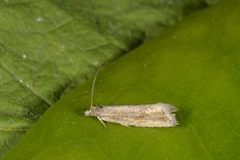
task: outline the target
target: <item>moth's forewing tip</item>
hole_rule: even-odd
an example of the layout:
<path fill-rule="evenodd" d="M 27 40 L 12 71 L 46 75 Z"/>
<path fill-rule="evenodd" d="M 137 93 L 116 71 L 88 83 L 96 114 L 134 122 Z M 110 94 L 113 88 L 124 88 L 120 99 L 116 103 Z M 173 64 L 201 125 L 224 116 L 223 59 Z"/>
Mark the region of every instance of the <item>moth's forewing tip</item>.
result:
<path fill-rule="evenodd" d="M 172 105 L 169 105 L 169 108 L 170 112 L 173 112 L 171 113 L 176 112 L 179 110 L 174 106 Z"/>
<path fill-rule="evenodd" d="M 177 112 L 178 110 L 176 107 L 170 104 L 164 103 L 158 103 L 158 105 L 160 105 L 165 108 L 167 109 L 165 110 L 169 110 L 167 111 L 174 113 L 172 112 Z"/>
<path fill-rule="evenodd" d="M 173 126 L 175 126 L 179 125 L 179 121 L 176 119 L 176 115 L 174 113 L 173 117 L 174 115 L 173 122 Z"/>
<path fill-rule="evenodd" d="M 179 123 L 176 117 L 176 114 L 172 114 L 170 115 L 171 119 L 170 117 L 171 121 L 172 127 L 174 127 L 178 125 L 179 125 Z"/>
<path fill-rule="evenodd" d="M 179 125 L 179 122 L 176 120 L 173 124 L 173 126 L 175 126 Z"/>
<path fill-rule="evenodd" d="M 178 121 L 173 121 L 175 122 L 171 122 L 167 125 L 164 127 L 175 127 L 179 125 Z"/>

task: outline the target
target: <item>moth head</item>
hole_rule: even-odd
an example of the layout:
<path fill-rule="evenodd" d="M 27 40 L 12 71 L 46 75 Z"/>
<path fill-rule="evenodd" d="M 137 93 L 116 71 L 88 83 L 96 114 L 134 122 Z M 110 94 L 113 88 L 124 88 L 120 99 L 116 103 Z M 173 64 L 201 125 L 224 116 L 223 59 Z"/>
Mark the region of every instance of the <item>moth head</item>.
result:
<path fill-rule="evenodd" d="M 87 116 L 91 116 L 91 110 L 88 110 L 84 112 L 84 115 Z"/>
<path fill-rule="evenodd" d="M 84 115 L 87 116 L 97 116 L 98 112 L 102 107 L 103 106 L 97 106 L 95 107 L 96 106 L 92 107 L 88 110 L 84 112 Z"/>

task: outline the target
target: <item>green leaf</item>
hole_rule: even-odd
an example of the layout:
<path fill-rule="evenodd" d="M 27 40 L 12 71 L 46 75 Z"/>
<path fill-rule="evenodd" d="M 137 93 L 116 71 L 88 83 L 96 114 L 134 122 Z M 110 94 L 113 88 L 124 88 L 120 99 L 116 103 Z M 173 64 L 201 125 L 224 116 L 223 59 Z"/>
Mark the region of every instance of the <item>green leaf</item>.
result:
<path fill-rule="evenodd" d="M 93 0 L 89 1 L 69 0 L 5 0 L 0 2 L 0 100 L 1 98 L 0 107 L 0 122 L 0 155 L 11 147 L 21 135 L 25 133 L 27 130 L 47 108 L 57 101 L 60 96 L 75 85 L 81 83 L 90 77 L 95 69 L 127 52 L 145 40 L 153 37 L 157 35 L 165 28 L 172 25 L 183 17 L 185 6 L 191 4 L 201 7 L 200 0 L 164 1 L 159 2 L 154 0 L 147 1 L 143 0 L 132 1 L 128 0 L 118 1 L 103 1 Z"/>
<path fill-rule="evenodd" d="M 166 32 L 162 37 L 147 43 L 103 69 L 98 75 L 94 95 L 94 104 L 106 105 L 139 104 L 163 102 L 173 104 L 179 109 L 177 115 L 180 125 L 174 128 L 140 128 L 134 127 L 128 128 L 117 124 L 107 123 L 106 129 L 96 118 L 84 117 L 82 113 L 90 107 L 90 92 L 92 84 L 90 81 L 74 90 L 65 96 L 55 105 L 51 107 L 15 148 L 6 156 L 4 160 L 38 160 L 67 159 L 71 160 L 82 159 L 152 159 L 175 160 L 182 159 L 187 160 L 226 159 L 237 160 L 240 156 L 239 150 L 240 140 L 240 98 L 240 68 L 239 41 L 240 25 L 239 16 L 240 2 L 236 0 L 226 1 L 216 6 L 208 9 L 189 18 L 182 23 Z"/>

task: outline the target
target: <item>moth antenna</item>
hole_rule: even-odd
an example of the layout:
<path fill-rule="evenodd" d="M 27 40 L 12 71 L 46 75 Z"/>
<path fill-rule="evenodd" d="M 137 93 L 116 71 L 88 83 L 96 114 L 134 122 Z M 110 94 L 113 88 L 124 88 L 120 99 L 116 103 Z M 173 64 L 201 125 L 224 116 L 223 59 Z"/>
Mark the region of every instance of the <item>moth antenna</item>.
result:
<path fill-rule="evenodd" d="M 99 73 L 100 69 L 96 71 L 94 76 L 92 84 L 91 93 L 90 102 L 91 100 L 90 105 L 92 109 L 93 106 L 93 100 L 95 85 L 96 81 L 98 73 Z"/>

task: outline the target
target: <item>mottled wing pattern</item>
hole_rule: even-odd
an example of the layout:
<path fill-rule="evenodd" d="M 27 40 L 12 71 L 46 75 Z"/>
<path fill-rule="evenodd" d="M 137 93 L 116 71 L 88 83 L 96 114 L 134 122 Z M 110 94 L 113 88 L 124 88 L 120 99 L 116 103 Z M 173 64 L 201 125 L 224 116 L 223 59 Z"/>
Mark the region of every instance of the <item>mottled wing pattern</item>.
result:
<path fill-rule="evenodd" d="M 170 105 L 161 103 L 156 103 L 158 104 L 142 105 L 133 105 L 113 106 L 93 107 L 89 110 L 85 112 L 86 117 L 87 116 L 95 116 L 105 121 L 110 122 L 117 123 L 126 126 L 148 127 L 170 127 L 174 126 L 178 124 L 175 117 L 175 114 L 171 113 L 176 111 L 175 107 Z"/>

